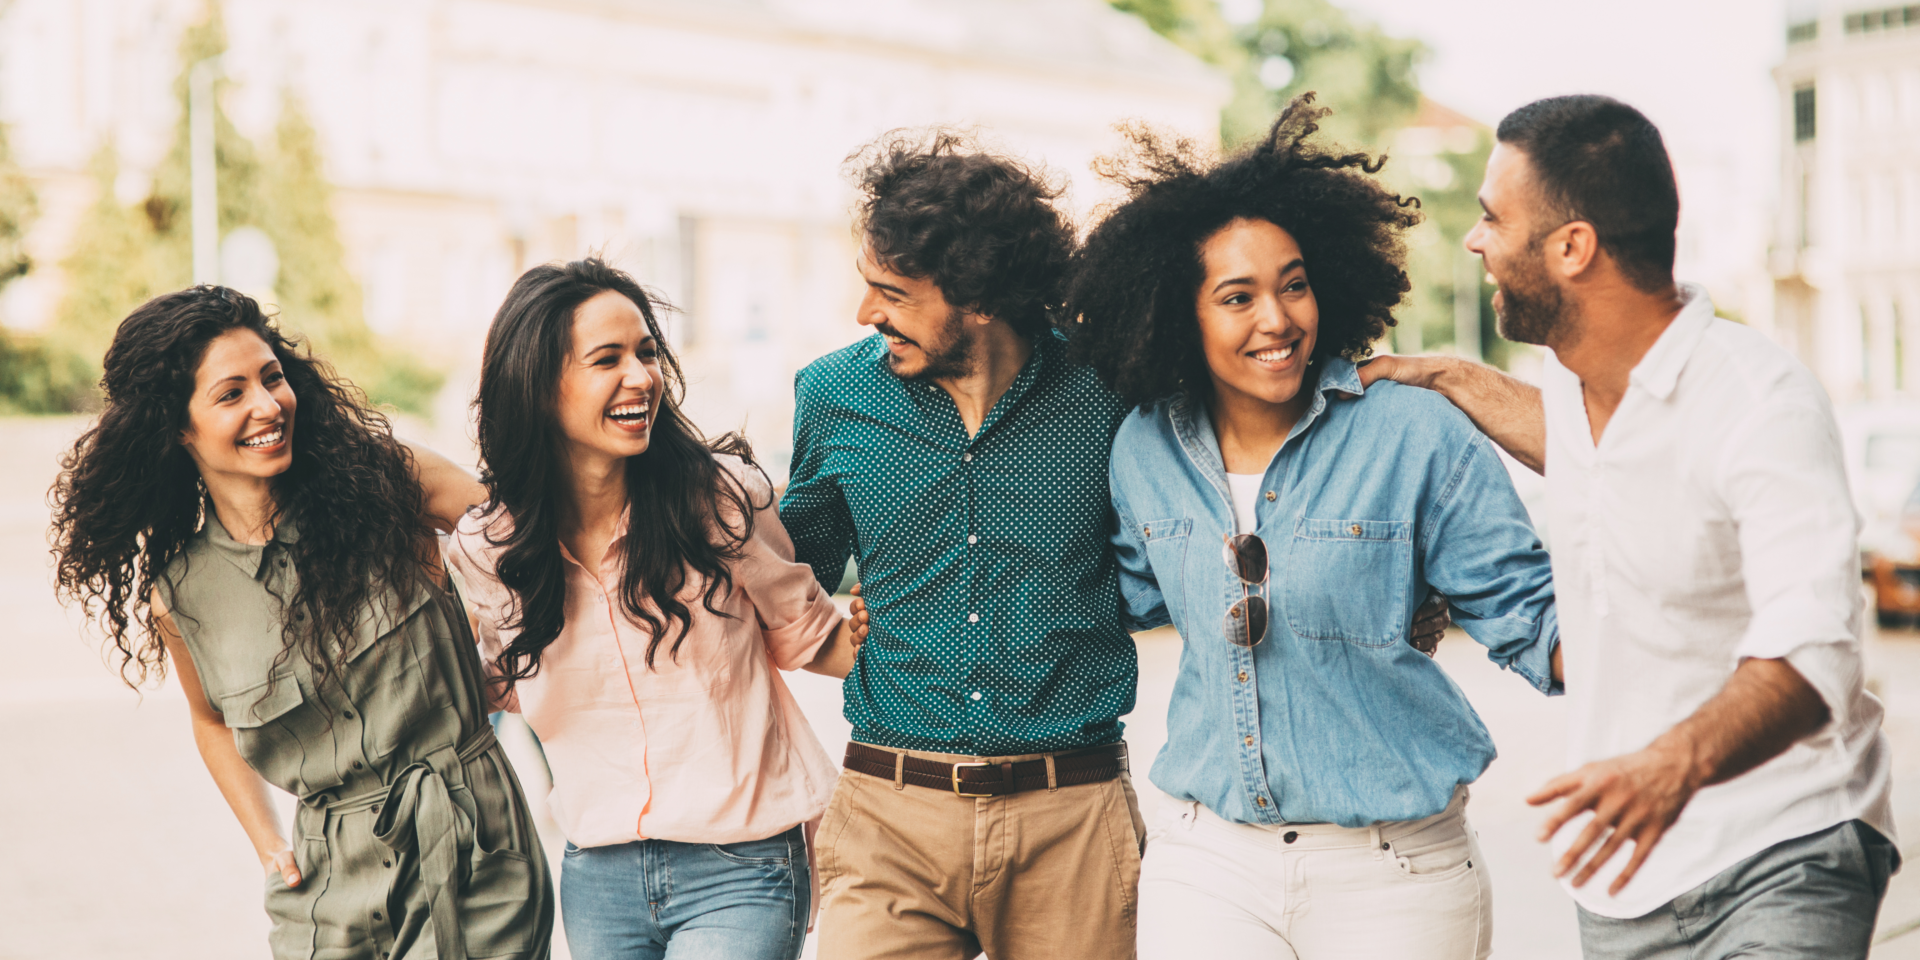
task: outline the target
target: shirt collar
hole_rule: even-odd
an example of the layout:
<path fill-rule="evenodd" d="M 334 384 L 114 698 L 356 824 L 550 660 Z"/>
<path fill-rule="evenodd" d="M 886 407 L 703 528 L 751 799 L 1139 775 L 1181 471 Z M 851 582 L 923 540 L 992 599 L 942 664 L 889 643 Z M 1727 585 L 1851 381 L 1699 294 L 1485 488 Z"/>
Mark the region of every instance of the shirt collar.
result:
<path fill-rule="evenodd" d="M 249 578 L 258 579 L 267 547 L 282 549 L 298 541 L 297 528 L 291 518 L 282 518 L 276 526 L 273 538 L 265 545 L 255 545 L 242 543 L 233 538 L 221 522 L 210 503 L 205 507 L 205 522 L 203 528 L 206 541 L 217 554 L 246 573 Z"/>
<path fill-rule="evenodd" d="M 1309 376 L 1317 367 L 1318 372 L 1310 407 L 1288 434 L 1288 441 L 1303 434 L 1325 411 L 1328 405 L 1327 392 L 1337 392 L 1357 397 L 1364 394 L 1365 389 L 1354 363 L 1340 356 L 1326 356 L 1316 360 L 1313 367 L 1309 367 Z M 1211 463 L 1222 461 L 1217 440 L 1205 404 L 1190 393 L 1184 392 L 1172 400 L 1169 406 L 1169 415 L 1181 442 L 1210 454 Z"/>
<path fill-rule="evenodd" d="M 1628 381 L 1663 401 L 1669 398 L 1685 365 L 1715 316 L 1713 304 L 1706 290 L 1697 284 L 1684 283 L 1680 285 L 1683 307 L 1631 372 Z"/>

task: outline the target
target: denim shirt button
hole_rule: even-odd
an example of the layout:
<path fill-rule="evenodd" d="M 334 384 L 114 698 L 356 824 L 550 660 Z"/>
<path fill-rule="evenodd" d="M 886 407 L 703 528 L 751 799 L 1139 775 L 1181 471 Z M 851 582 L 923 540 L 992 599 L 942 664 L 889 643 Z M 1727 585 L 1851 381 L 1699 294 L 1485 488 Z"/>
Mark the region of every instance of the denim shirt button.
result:
<path fill-rule="evenodd" d="M 1244 671 L 1238 672 L 1237 679 L 1241 682 L 1246 682 L 1248 679 L 1248 674 Z"/>
<path fill-rule="evenodd" d="M 1358 538 L 1362 532 L 1362 528 L 1359 524 L 1355 524 L 1350 527 L 1350 534 Z"/>
<path fill-rule="evenodd" d="M 1263 796 L 1257 796 L 1256 801 L 1257 805 L 1263 808 L 1268 805 L 1267 799 Z"/>
<path fill-rule="evenodd" d="M 1265 491 L 1265 499 L 1269 502 L 1274 502 L 1276 499 L 1276 495 L 1275 491 Z"/>
<path fill-rule="evenodd" d="M 1244 744 L 1248 746 L 1253 746 L 1255 742 L 1255 738 L 1251 735 L 1244 736 Z"/>

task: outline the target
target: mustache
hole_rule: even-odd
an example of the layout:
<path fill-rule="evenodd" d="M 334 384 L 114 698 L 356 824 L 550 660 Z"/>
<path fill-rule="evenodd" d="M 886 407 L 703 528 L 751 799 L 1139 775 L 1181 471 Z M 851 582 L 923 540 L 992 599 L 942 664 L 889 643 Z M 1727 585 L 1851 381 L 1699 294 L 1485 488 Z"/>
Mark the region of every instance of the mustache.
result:
<path fill-rule="evenodd" d="M 874 329 L 881 334 L 903 340 L 909 343 L 917 345 L 917 341 L 907 337 L 900 333 L 889 323 L 875 324 Z"/>

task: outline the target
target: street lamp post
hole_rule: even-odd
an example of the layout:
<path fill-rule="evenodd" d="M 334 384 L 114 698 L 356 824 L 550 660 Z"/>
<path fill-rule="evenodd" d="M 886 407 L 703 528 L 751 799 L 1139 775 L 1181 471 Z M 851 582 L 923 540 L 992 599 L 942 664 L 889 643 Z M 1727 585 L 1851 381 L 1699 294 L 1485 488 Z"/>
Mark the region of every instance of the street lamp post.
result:
<path fill-rule="evenodd" d="M 189 71 L 189 117 L 191 206 L 192 277 L 195 284 L 214 284 L 220 282 L 214 82 L 221 70 L 220 57 L 214 56 L 195 63 Z"/>

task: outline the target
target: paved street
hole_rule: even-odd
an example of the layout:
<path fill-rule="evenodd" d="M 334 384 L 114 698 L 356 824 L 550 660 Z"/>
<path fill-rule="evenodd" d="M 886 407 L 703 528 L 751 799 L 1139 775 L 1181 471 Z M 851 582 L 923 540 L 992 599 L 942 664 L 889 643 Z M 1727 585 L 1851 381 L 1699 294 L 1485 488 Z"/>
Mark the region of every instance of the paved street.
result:
<path fill-rule="evenodd" d="M 0 444 L 8 464 L 0 474 L 0 605 L 13 625 L 0 645 L 6 667 L 0 676 L 0 779 L 0 960 L 217 960 L 266 957 L 260 869 L 189 742 L 185 701 L 171 685 L 138 695 L 119 684 L 102 664 L 96 642 L 82 636 L 75 616 L 54 603 L 48 577 L 44 496 L 60 450 L 82 426 L 78 419 L 0 420 Z M 1495 885 L 1496 957 L 1553 959 L 1578 957 L 1572 904 L 1547 876 L 1545 850 L 1530 839 L 1540 818 L 1520 798 L 1561 769 L 1565 711 L 1487 663 L 1479 647 L 1457 632 L 1443 644 L 1440 659 L 1479 709 L 1502 753 L 1474 790 L 1470 809 Z M 1910 850 L 1920 837 L 1920 635 L 1905 633 L 1872 639 L 1868 675 L 1888 704 L 1897 778 L 1895 800 Z M 1128 721 L 1144 803 L 1156 802 L 1145 773 L 1164 738 L 1164 712 L 1180 640 L 1166 630 L 1141 636 L 1142 680 L 1139 709 Z M 828 749 L 837 756 L 846 739 L 837 683 L 801 673 L 790 680 Z M 1920 927 L 1920 871 L 1911 870 L 1897 879 L 1882 914 L 1882 936 Z M 1882 943 L 1875 958 L 1920 958 L 1920 931 Z M 536 798 L 544 793 L 519 737 L 507 738 Z M 557 853 L 559 836 L 540 810 L 549 849 Z"/>

